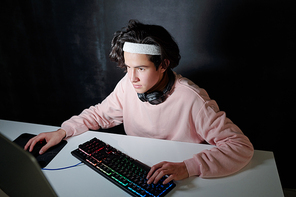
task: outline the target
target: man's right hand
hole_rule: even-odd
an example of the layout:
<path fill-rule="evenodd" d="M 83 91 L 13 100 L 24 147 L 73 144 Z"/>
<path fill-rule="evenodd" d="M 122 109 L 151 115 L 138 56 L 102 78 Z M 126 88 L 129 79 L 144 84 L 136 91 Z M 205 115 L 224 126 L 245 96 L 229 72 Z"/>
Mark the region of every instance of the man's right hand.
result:
<path fill-rule="evenodd" d="M 24 148 L 26 151 L 28 148 L 30 153 L 31 152 L 37 142 L 45 140 L 47 143 L 47 144 L 43 146 L 40 150 L 39 154 L 43 154 L 45 152 L 51 147 L 58 144 L 66 137 L 66 133 L 64 130 L 60 129 L 59 130 L 51 132 L 40 133 L 40 134 L 30 139 L 27 143 Z"/>

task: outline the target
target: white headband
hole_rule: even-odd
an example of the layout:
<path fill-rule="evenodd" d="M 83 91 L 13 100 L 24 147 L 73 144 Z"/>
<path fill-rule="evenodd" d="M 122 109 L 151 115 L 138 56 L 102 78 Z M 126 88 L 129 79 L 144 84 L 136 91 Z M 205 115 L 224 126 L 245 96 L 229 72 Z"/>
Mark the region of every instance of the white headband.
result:
<path fill-rule="evenodd" d="M 132 53 L 142 54 L 155 55 L 161 55 L 161 48 L 158 46 L 150 44 L 141 44 L 137 43 L 125 42 L 123 46 L 123 51 L 124 51 Z"/>

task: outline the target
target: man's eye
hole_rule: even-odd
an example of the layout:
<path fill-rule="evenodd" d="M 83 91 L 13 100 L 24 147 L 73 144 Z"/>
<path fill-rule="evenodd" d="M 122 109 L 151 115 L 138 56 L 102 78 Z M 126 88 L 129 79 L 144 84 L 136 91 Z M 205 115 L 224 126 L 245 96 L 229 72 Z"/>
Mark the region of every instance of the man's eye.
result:
<path fill-rule="evenodd" d="M 139 71 L 144 71 L 146 69 L 142 68 L 138 68 Z"/>

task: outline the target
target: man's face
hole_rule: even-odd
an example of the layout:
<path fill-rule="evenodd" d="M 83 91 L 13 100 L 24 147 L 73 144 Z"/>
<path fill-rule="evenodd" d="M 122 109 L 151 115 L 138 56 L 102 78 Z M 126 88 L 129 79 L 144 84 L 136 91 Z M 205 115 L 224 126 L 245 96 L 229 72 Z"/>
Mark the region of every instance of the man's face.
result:
<path fill-rule="evenodd" d="M 153 62 L 151 62 L 146 54 L 138 54 L 134 53 L 124 52 L 125 66 L 126 64 L 128 76 L 137 93 L 144 93 L 146 92 L 159 82 L 160 82 L 162 78 L 165 71 L 165 69 L 160 65 L 157 71 L 156 68 Z"/>

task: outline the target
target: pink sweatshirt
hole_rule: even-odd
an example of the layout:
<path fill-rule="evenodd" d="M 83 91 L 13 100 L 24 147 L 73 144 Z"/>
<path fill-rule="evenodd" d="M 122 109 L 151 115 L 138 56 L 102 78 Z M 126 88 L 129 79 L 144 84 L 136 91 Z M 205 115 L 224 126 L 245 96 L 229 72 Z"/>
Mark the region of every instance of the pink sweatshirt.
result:
<path fill-rule="evenodd" d="M 225 112 L 220 111 L 216 102 L 210 99 L 206 91 L 200 88 L 191 81 L 179 75 L 176 74 L 176 81 L 168 97 L 163 103 L 156 105 L 152 105 L 147 102 L 140 101 L 127 75 L 122 78 L 117 85 L 112 93 L 101 103 L 84 110 L 79 116 L 74 116 L 63 123 L 61 128 L 66 131 L 68 137 L 80 134 L 90 129 L 95 130 L 101 128 L 109 128 L 124 123 L 125 132 L 128 135 L 197 143 L 208 143 L 216 146 L 209 150 L 205 150 L 184 161 L 190 176 L 196 175 L 205 178 L 226 176 L 236 172 L 242 168 L 249 162 L 253 155 L 254 150 L 250 141 L 242 132 L 231 120 L 227 118 Z"/>

